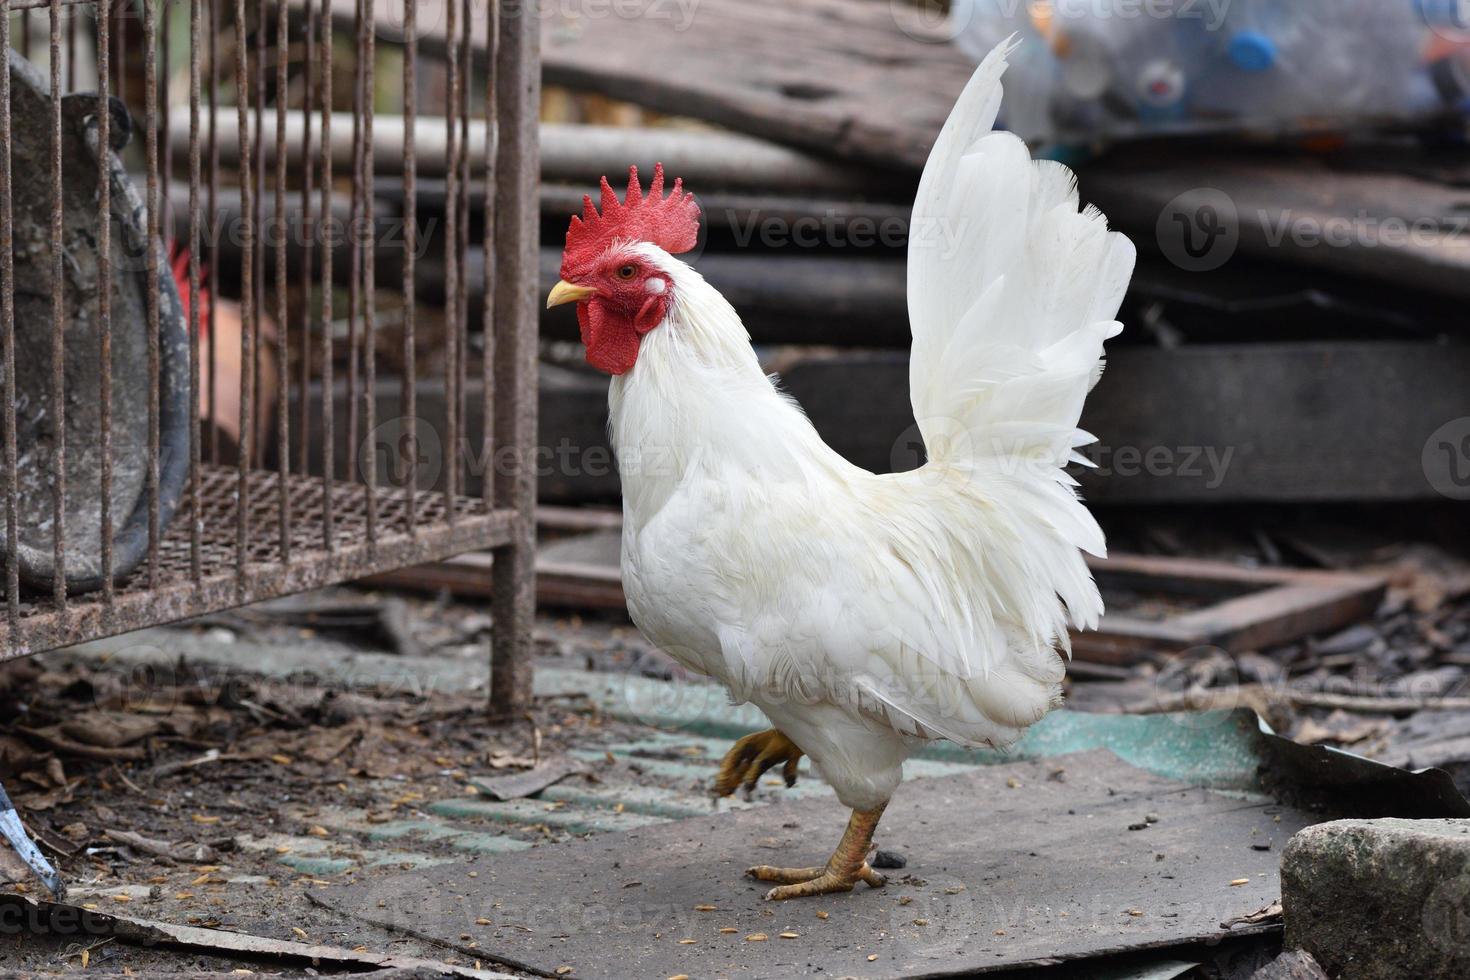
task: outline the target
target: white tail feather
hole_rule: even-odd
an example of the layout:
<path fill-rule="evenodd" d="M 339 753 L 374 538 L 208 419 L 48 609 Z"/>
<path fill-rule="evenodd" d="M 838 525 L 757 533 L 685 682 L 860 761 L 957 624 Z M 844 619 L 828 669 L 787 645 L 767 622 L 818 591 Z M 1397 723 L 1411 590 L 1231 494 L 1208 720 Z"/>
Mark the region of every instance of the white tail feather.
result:
<path fill-rule="evenodd" d="M 1078 426 L 1085 398 L 1102 373 L 1103 343 L 1123 329 L 1115 319 L 1134 265 L 1135 251 L 1125 236 L 1108 231 L 1104 216 L 1094 208 L 1079 209 L 1076 181 L 1068 168 L 1049 161 L 1033 162 L 1022 140 L 993 128 L 1002 97 L 1001 77 L 1015 42 L 1009 39 L 991 51 L 974 73 L 935 143 L 918 188 L 908 255 L 908 299 L 913 338 L 910 378 L 913 408 L 929 452 L 930 466 L 962 470 L 984 496 L 1025 526 L 1015 532 L 1032 554 L 995 557 L 1034 577 L 1034 591 L 1023 604 L 1040 604 L 1042 595 L 1061 597 L 1075 625 L 1091 626 L 1102 608 L 1078 550 L 1103 554 L 1103 534 L 1078 497 L 1064 467 L 1081 458 L 1076 449 L 1094 440 Z"/>

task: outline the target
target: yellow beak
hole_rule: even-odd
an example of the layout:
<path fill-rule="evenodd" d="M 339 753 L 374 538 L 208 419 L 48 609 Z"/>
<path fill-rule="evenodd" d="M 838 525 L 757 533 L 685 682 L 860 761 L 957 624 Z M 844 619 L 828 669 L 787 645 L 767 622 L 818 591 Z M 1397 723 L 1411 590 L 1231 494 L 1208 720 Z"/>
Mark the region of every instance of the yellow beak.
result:
<path fill-rule="evenodd" d="M 582 301 L 590 298 L 598 292 L 595 288 L 577 285 L 561 279 L 553 288 L 548 295 L 546 303 L 547 309 L 563 304 Z"/>

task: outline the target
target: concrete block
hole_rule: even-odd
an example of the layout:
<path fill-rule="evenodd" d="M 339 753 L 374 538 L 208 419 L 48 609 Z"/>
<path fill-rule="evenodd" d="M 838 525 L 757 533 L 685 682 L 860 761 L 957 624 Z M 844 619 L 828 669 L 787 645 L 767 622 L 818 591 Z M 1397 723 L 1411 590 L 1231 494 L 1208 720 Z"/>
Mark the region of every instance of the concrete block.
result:
<path fill-rule="evenodd" d="M 1346 980 L 1417 980 L 1470 977 L 1470 819 L 1413 820 L 1389 818 L 1374 820 L 1338 820 L 1309 827 L 1294 835 L 1283 852 L 1281 870 L 1287 948 L 1306 950 L 1330 975 Z"/>

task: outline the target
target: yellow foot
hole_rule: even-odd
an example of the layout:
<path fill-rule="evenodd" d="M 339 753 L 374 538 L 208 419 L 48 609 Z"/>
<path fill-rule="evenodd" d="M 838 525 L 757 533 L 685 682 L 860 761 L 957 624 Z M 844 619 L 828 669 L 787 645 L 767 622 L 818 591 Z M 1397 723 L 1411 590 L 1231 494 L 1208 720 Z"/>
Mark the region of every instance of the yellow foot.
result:
<path fill-rule="evenodd" d="M 776 765 L 784 763 L 782 774 L 788 787 L 796 784 L 798 763 L 804 753 L 779 731 L 773 729 L 746 736 L 738 740 L 723 759 L 711 793 L 716 797 L 728 796 L 743 785 L 747 792 L 753 791 L 760 777 Z"/>
<path fill-rule="evenodd" d="M 883 887 L 887 879 L 864 861 L 855 869 L 849 872 L 835 871 L 829 867 L 795 868 L 789 869 L 761 865 L 748 869 L 746 874 L 758 880 L 779 883 L 778 887 L 770 889 L 763 898 L 768 901 L 852 891 L 858 882 L 862 881 L 874 888 Z"/>

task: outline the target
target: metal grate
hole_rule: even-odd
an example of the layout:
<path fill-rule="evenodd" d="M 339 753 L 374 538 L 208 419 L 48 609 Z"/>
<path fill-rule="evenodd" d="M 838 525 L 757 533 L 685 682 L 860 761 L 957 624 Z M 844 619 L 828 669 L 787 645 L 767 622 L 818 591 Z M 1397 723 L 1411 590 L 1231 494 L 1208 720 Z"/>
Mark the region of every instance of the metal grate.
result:
<path fill-rule="evenodd" d="M 364 496 L 341 484 L 333 488 L 336 517 L 331 548 L 322 547 L 319 525 L 297 520 L 290 528 L 290 549 L 297 559 L 286 563 L 280 541 L 273 533 L 254 536 L 248 549 L 244 576 L 237 575 L 236 526 L 238 489 L 234 470 L 205 466 L 201 478 L 201 532 L 196 540 L 181 521 L 173 524 L 160 543 L 156 564 L 151 560 L 139 569 L 133 581 L 158 583 L 152 588 L 118 588 L 110 605 L 98 592 L 72 598 L 64 615 L 47 598 L 20 602 L 20 642 L 6 649 L 7 656 L 17 656 L 339 582 L 478 549 L 503 545 L 511 541 L 515 512 L 488 510 L 479 499 L 420 493 L 413 510 L 420 529 L 412 536 L 405 530 L 409 496 L 400 489 L 379 494 L 379 518 L 389 529 L 369 541 Z M 268 528 L 277 527 L 281 499 L 279 474 L 256 470 L 250 474 L 250 524 Z M 322 513 L 325 482 L 313 478 L 287 477 L 285 497 L 293 514 Z M 206 572 L 196 579 L 191 568 L 196 543 Z M 454 521 L 449 521 L 449 500 L 454 500 Z"/>
<path fill-rule="evenodd" d="M 3 395 L 6 638 L 2 659 L 481 548 L 496 548 L 493 703 L 509 711 L 529 698 L 535 353 L 537 21 L 523 5 L 419 0 L 0 0 L 0 47 L 13 50 L 0 80 L 0 349 Z M 419 391 L 431 385 L 438 424 L 420 418 Z M 380 60 L 402 65 L 401 78 L 386 85 Z"/>

